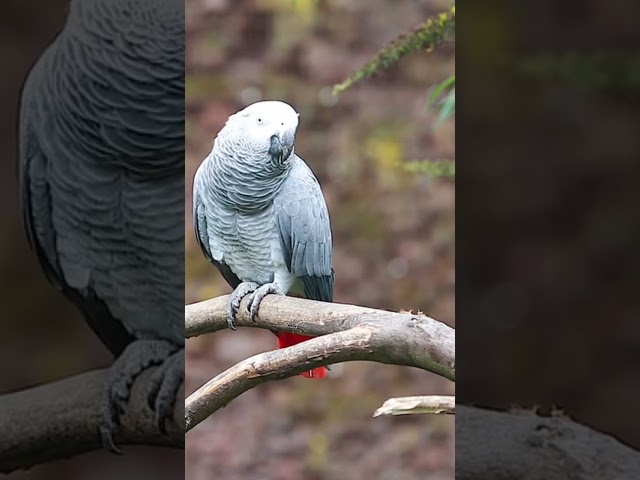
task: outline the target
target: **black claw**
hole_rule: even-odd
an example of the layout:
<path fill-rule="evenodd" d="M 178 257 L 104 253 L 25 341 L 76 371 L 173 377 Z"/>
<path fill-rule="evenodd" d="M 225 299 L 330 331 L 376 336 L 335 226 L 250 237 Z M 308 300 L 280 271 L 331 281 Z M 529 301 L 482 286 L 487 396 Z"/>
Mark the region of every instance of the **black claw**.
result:
<path fill-rule="evenodd" d="M 257 322 L 257 317 L 258 313 L 259 303 L 254 308 L 252 304 L 251 311 L 251 319 L 253 322 Z"/>
<path fill-rule="evenodd" d="M 234 324 L 234 320 L 236 315 L 237 310 L 232 307 L 234 306 L 231 306 L 228 313 L 227 318 L 227 322 L 228 328 L 234 331 L 238 330 L 237 329 Z"/>
<path fill-rule="evenodd" d="M 154 373 L 153 382 L 153 390 L 149 393 L 153 395 L 153 405 L 152 410 L 155 412 L 154 419 L 155 424 L 161 433 L 167 434 L 167 422 L 172 417 L 175 404 L 175 396 L 180 386 L 184 381 L 184 350 L 180 350 L 169 359 Z"/>
<path fill-rule="evenodd" d="M 155 412 L 156 410 L 155 400 L 158 394 L 160 388 L 160 384 L 155 382 L 154 383 L 151 387 L 147 397 L 147 404 L 150 409 Z"/>
<path fill-rule="evenodd" d="M 227 319 L 228 328 L 234 331 L 237 331 L 237 329 L 234 325 L 232 317 Z"/>
<path fill-rule="evenodd" d="M 116 446 L 114 441 L 112 432 L 113 428 L 112 426 L 102 425 L 99 427 L 100 433 L 101 441 L 104 448 L 112 453 L 119 455 L 122 455 L 122 451 Z"/>
<path fill-rule="evenodd" d="M 247 308 L 246 306 L 247 312 L 251 312 L 253 303 L 256 293 L 254 292 L 250 294 L 249 293 L 247 304 Z"/>
<path fill-rule="evenodd" d="M 102 416 L 99 431 L 103 447 L 110 452 L 117 454 L 122 454 L 121 450 L 114 443 L 114 433 L 118 430 L 121 417 L 130 398 L 132 384 L 142 371 L 151 366 L 158 365 L 168 358 L 175 347 L 163 341 L 157 340 L 141 340 L 132 343 L 115 362 L 109 373 L 109 380 L 105 391 L 101 408 Z M 151 389 L 147 401 L 153 411 L 155 406 L 154 393 L 160 393 L 160 383 L 152 382 Z"/>

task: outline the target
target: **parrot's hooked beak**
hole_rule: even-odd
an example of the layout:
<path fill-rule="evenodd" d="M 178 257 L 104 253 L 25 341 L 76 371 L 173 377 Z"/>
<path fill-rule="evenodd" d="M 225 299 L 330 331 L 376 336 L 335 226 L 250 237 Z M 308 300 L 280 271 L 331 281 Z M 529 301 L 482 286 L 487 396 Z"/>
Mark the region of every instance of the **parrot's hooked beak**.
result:
<path fill-rule="evenodd" d="M 292 153 L 294 145 L 294 134 L 287 131 L 281 131 L 271 136 L 271 142 L 269 152 L 273 157 L 278 159 L 282 162 L 286 160 Z"/>

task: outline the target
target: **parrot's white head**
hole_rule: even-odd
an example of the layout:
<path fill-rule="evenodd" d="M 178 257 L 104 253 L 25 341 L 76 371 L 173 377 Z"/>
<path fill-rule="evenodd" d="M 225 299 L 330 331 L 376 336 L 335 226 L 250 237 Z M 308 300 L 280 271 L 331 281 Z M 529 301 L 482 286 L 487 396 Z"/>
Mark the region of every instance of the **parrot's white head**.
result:
<path fill-rule="evenodd" d="M 240 111 L 230 116 L 225 126 L 218 136 L 236 144 L 242 151 L 248 147 L 252 152 L 256 152 L 260 158 L 268 153 L 270 157 L 279 159 L 280 162 L 286 161 L 293 152 L 296 132 L 299 121 L 299 114 L 289 104 L 279 101 L 261 101 L 252 104 Z"/>

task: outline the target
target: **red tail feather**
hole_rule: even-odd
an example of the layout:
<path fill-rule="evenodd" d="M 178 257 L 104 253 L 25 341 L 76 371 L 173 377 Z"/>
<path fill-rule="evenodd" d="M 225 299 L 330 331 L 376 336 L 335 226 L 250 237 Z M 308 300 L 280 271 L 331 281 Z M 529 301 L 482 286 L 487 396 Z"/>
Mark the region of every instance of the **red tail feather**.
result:
<path fill-rule="evenodd" d="M 283 348 L 297 344 L 313 338 L 308 336 L 301 335 L 285 332 L 278 332 L 276 334 L 278 338 L 278 348 Z M 299 375 L 307 378 L 320 379 L 325 377 L 327 369 L 323 366 L 324 367 L 319 367 L 303 373 Z"/>

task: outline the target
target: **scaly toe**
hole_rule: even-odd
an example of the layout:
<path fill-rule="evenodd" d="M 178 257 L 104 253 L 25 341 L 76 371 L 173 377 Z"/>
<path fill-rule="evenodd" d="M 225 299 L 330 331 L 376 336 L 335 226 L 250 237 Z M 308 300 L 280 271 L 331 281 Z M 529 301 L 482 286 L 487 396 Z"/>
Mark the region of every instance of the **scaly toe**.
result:
<path fill-rule="evenodd" d="M 255 322 L 257 321 L 257 317 L 260 304 L 260 301 L 251 300 L 250 306 L 249 310 L 251 315 L 251 319 L 254 323 Z"/>
<path fill-rule="evenodd" d="M 256 292 L 252 292 L 247 298 L 248 299 L 247 306 L 247 310 L 248 312 L 252 312 L 254 300 L 256 295 Z M 253 316 L 252 314 L 252 318 L 253 320 Z"/>
<path fill-rule="evenodd" d="M 250 282 L 244 282 L 239 285 L 236 288 L 232 293 L 229 302 L 227 317 L 227 325 L 232 330 L 237 330 L 234 324 L 235 321 L 240 308 L 241 302 L 246 295 L 252 293 L 258 288 L 257 284 Z"/>
<path fill-rule="evenodd" d="M 234 310 L 233 306 L 230 301 L 230 303 L 227 315 L 227 324 L 229 329 L 236 331 L 237 329 L 234 324 L 234 320 L 238 310 Z"/>

